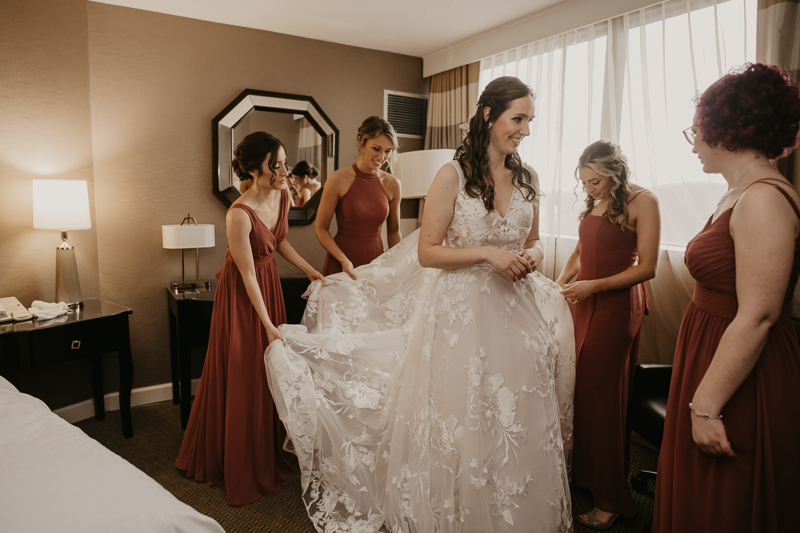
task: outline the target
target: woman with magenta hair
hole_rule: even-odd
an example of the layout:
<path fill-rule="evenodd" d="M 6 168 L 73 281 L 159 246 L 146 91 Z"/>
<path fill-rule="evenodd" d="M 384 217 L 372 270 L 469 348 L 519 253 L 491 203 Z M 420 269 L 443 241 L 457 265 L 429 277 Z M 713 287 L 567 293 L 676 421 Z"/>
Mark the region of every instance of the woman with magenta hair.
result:
<path fill-rule="evenodd" d="M 800 198 L 790 183 L 769 162 L 788 154 L 796 146 L 800 124 L 800 89 L 779 69 L 756 63 L 720 78 L 697 99 L 694 125 L 683 132 L 707 173 L 721 173 L 729 187 L 705 227 L 686 247 L 685 262 L 696 283 L 693 297 L 684 315 L 678 339 L 659 464 L 654 514 L 654 532 L 722 531 L 726 532 L 797 531 L 796 505 L 800 489 L 800 347 L 790 319 L 791 301 L 800 270 Z"/>

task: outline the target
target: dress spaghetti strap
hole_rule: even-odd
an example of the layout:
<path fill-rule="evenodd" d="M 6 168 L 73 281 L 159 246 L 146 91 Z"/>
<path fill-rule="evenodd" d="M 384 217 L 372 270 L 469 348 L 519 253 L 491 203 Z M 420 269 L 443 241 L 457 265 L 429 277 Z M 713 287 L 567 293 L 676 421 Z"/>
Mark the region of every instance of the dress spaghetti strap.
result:
<path fill-rule="evenodd" d="M 771 185 L 781 193 L 791 205 L 797 217 L 800 219 L 800 209 L 792 196 L 786 191 L 775 183 L 768 183 Z M 767 182 L 788 183 L 788 181 L 777 178 L 772 178 L 768 177 L 757 180 L 748 185 L 736 201 L 731 209 L 735 207 L 741 197 L 752 185 L 763 182 Z"/>

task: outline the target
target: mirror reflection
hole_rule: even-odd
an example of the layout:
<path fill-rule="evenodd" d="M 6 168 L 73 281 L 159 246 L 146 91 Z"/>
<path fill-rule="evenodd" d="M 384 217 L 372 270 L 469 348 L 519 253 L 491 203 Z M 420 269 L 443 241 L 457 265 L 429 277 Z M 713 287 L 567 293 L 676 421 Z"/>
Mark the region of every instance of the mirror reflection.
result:
<path fill-rule="evenodd" d="M 265 131 L 280 139 L 286 150 L 287 166 L 292 174 L 289 187 L 295 202 L 289 213 L 289 224 L 310 224 L 314 219 L 321 194 L 322 184 L 320 178 L 326 176 L 338 167 L 338 130 L 311 97 L 252 90 L 247 89 L 213 120 L 214 168 L 214 192 L 226 205 L 230 205 L 244 190 L 247 182 L 241 182 L 231 170 L 230 164 L 235 146 L 250 133 L 257 131 Z"/>
<path fill-rule="evenodd" d="M 305 160 L 301 160 L 290 169 L 290 189 L 296 206 L 302 206 L 310 201 L 311 197 L 321 189 L 321 184 L 319 180 L 319 169 L 309 161 Z"/>

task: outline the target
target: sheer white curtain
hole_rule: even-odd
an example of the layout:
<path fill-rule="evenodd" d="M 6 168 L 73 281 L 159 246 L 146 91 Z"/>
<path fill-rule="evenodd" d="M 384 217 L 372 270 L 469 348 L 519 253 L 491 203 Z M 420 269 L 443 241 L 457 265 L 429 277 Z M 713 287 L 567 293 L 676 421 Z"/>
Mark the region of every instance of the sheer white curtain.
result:
<path fill-rule="evenodd" d="M 300 126 L 299 133 L 297 162 L 305 160 L 313 166 L 320 167 L 322 163 L 322 138 L 306 118 L 302 117 L 299 122 Z"/>
<path fill-rule="evenodd" d="M 573 175 L 579 155 L 588 144 L 602 138 L 618 143 L 630 161 L 635 182 L 653 191 L 659 197 L 662 213 L 662 249 L 656 278 L 650 283 L 651 311 L 644 324 L 640 360 L 644 362 L 671 362 L 680 319 L 693 291 L 693 282 L 683 264 L 684 245 L 702 228 L 726 188 L 721 176 L 705 174 L 681 131 L 693 123 L 694 97 L 731 68 L 755 59 L 756 0 L 672 0 L 482 59 L 479 89 L 503 74 L 517 76 L 534 89 L 536 109 L 531 134 L 520 147 L 521 157 L 538 171 L 542 193 L 540 230 L 547 250 L 543 273 L 555 279 L 576 243 L 579 213 L 585 197 Z"/>

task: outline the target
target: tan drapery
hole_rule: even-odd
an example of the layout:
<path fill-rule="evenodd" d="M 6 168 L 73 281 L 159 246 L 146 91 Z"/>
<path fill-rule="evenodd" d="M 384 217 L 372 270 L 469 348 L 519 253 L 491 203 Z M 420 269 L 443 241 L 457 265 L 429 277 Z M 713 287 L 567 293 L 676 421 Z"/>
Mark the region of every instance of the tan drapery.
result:
<path fill-rule="evenodd" d="M 477 92 L 480 69 L 480 61 L 460 67 L 432 76 L 428 106 L 425 142 L 424 149 L 456 149 L 461 145 L 462 137 L 461 125 L 467 122 L 474 112 L 478 96 Z"/>
<path fill-rule="evenodd" d="M 800 81 L 800 0 L 758 0 L 757 56 L 758 61 L 770 65 L 775 65 L 787 71 L 792 79 L 796 82 Z M 792 182 L 795 187 L 800 191 L 800 162 L 797 149 L 791 155 L 778 161 L 778 168 L 783 175 Z"/>

